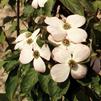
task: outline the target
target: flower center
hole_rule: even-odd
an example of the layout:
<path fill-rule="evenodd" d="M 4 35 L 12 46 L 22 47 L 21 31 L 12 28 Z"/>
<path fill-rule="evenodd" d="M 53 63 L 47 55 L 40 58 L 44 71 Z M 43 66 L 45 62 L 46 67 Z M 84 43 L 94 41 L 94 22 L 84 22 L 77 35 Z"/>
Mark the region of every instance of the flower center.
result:
<path fill-rule="evenodd" d="M 27 41 L 28 44 L 31 44 L 33 42 L 32 38 L 29 38 Z"/>
<path fill-rule="evenodd" d="M 34 52 L 34 58 L 37 58 L 35 59 L 39 58 L 40 54 L 36 49 Z"/>
<path fill-rule="evenodd" d="M 33 34 L 29 32 L 27 33 L 26 34 L 26 38 L 28 38 Z"/>
<path fill-rule="evenodd" d="M 70 24 L 66 23 L 64 23 L 63 28 L 66 30 L 71 28 Z"/>
<path fill-rule="evenodd" d="M 68 39 L 64 39 L 63 42 L 64 45 L 67 46 L 71 43 L 69 41 Z"/>
<path fill-rule="evenodd" d="M 73 68 L 77 67 L 77 63 L 73 60 L 71 60 L 69 61 L 69 65 L 72 69 Z"/>

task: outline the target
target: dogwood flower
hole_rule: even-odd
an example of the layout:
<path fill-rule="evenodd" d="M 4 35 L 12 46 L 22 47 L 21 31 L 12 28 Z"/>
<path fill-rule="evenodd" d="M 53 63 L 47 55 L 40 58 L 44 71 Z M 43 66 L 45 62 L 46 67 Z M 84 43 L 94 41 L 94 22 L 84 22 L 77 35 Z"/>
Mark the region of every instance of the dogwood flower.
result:
<path fill-rule="evenodd" d="M 83 30 L 82 29 L 83 33 L 83 34 L 79 35 L 80 34 L 75 34 L 75 38 L 74 36 L 72 37 L 68 37 L 68 34 L 64 37 L 65 38 L 59 41 L 53 40 L 55 39 L 51 36 L 53 35 L 49 35 L 48 37 L 48 41 L 55 46 L 63 45 L 68 46 L 72 43 L 78 44 L 79 43 L 86 41 L 87 35 L 87 33 Z M 76 32 L 76 31 L 75 30 L 75 32 Z M 85 36 L 84 34 L 85 33 Z M 82 36 L 81 37 L 81 35 L 82 35 Z"/>
<path fill-rule="evenodd" d="M 58 42 L 62 40 L 66 37 L 68 37 L 70 41 L 73 41 L 75 43 L 82 42 L 86 41 L 87 35 L 86 31 L 78 27 L 81 27 L 86 21 L 85 17 L 83 16 L 77 15 L 79 14 L 73 14 L 75 15 L 71 15 L 66 18 L 65 21 L 63 21 L 56 17 L 46 17 L 45 22 L 47 25 L 48 23 L 47 30 L 50 34 L 51 32 L 51 35 L 52 39 Z"/>
<path fill-rule="evenodd" d="M 35 44 L 34 42 L 33 49 L 29 46 L 26 46 L 26 48 L 22 49 L 20 54 L 19 61 L 23 64 L 27 64 L 31 62 L 33 59 L 33 65 L 35 70 L 39 72 L 45 72 L 46 68 L 44 61 L 41 59 L 43 58 L 47 60 L 50 60 L 51 53 L 49 48 L 48 44 L 44 44 L 41 48 L 36 44 L 38 43 Z"/>
<path fill-rule="evenodd" d="M 16 50 L 17 49 L 21 49 L 19 50 L 26 48 L 28 46 L 32 48 L 33 45 L 36 41 L 38 33 L 39 35 L 40 29 L 35 30 L 33 33 L 27 32 L 25 32 L 19 35 L 15 41 L 16 44 L 14 49 Z"/>
<path fill-rule="evenodd" d="M 48 0 L 33 0 L 32 3 L 32 7 L 37 9 L 39 5 L 39 7 L 44 7 L 44 6 L 47 1 Z"/>
<path fill-rule="evenodd" d="M 53 61 L 54 60 L 59 63 L 57 63 L 57 64 L 52 67 L 50 73 L 51 75 L 53 80 L 57 82 L 64 82 L 68 77 L 71 71 L 71 76 L 75 79 L 80 79 L 84 77 L 86 75 L 87 71 L 87 67 L 81 64 L 80 62 L 81 62 L 88 58 L 90 54 L 90 48 L 88 46 L 81 44 L 76 44 L 74 45 L 70 48 L 69 49 L 59 46 L 53 49 L 52 53 L 53 57 Z"/>

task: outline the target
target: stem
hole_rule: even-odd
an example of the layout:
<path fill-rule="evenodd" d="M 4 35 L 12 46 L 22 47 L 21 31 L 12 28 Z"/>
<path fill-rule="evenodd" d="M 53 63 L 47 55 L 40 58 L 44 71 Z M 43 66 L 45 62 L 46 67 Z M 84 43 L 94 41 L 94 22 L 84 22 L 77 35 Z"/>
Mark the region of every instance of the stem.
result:
<path fill-rule="evenodd" d="M 20 33 L 20 31 L 19 22 L 20 22 L 19 20 L 20 16 L 19 18 L 20 14 L 19 15 L 20 11 L 20 0 L 17 0 L 17 37 Z"/>

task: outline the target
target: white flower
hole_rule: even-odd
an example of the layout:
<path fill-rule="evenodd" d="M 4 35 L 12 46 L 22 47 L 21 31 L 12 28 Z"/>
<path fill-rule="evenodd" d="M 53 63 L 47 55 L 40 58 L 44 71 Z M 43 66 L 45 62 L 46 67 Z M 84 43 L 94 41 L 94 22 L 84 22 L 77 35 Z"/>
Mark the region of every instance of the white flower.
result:
<path fill-rule="evenodd" d="M 43 58 L 47 60 L 50 60 L 51 53 L 48 45 L 46 44 L 44 44 L 41 48 L 36 44 L 35 43 L 32 50 L 30 46 L 26 46 L 26 48 L 22 49 L 20 55 L 19 60 L 22 64 L 26 64 L 31 62 L 33 59 L 33 65 L 35 70 L 39 72 L 45 72 L 46 68 L 44 61 L 41 59 Z"/>
<path fill-rule="evenodd" d="M 81 62 L 88 58 L 90 54 L 90 48 L 88 46 L 81 44 L 76 44 L 71 47 L 72 48 L 67 49 L 64 47 L 59 46 L 53 49 L 52 53 L 53 55 L 53 60 L 58 61 L 56 62 L 60 62 L 59 63 L 53 66 L 50 72 L 53 80 L 57 82 L 64 82 L 68 77 L 71 71 L 71 76 L 75 79 L 79 79 L 83 78 L 86 74 L 87 72 L 87 68 L 83 65 L 79 62 Z"/>
<path fill-rule="evenodd" d="M 48 0 L 33 0 L 32 3 L 32 7 L 37 9 L 39 5 L 39 7 L 44 7 L 44 6 L 47 1 Z"/>
<path fill-rule="evenodd" d="M 17 49 L 21 49 L 19 50 L 26 48 L 28 46 L 32 48 L 33 45 L 36 41 L 38 33 L 39 35 L 40 29 L 38 29 L 33 32 L 34 33 L 27 32 L 20 34 L 15 41 L 16 44 L 14 49 L 16 50 Z"/>
<path fill-rule="evenodd" d="M 85 17 L 83 16 L 82 16 L 75 14 L 76 15 L 71 15 L 66 18 L 65 22 L 56 17 L 46 17 L 45 22 L 47 25 L 48 23 L 47 30 L 50 34 L 51 32 L 51 36 L 53 39 L 54 40 L 58 42 L 62 40 L 67 37 L 69 38 L 69 40 L 75 43 L 83 42 L 86 41 L 87 35 L 86 31 L 78 27 L 81 27 L 86 21 Z"/>

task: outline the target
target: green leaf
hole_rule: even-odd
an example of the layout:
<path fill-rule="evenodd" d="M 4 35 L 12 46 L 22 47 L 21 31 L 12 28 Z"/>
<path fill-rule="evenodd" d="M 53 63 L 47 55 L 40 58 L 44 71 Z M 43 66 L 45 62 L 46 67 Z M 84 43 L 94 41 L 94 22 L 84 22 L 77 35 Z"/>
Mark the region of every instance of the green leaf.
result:
<path fill-rule="evenodd" d="M 0 44 L 3 44 L 5 40 L 5 36 L 4 32 L 0 30 Z"/>
<path fill-rule="evenodd" d="M 78 0 L 84 9 L 87 13 L 91 13 L 94 12 L 93 9 L 94 11 L 93 7 L 92 2 L 88 0 Z"/>
<path fill-rule="evenodd" d="M 44 15 L 51 16 L 51 13 L 56 0 L 48 0 L 48 1 L 45 5 L 43 9 Z"/>
<path fill-rule="evenodd" d="M 77 97 L 75 96 L 73 101 L 78 101 Z"/>
<path fill-rule="evenodd" d="M 79 1 L 80 0 L 60 0 L 61 3 L 68 9 L 73 13 L 80 14 L 80 15 L 84 15 L 84 10 L 82 6 Z"/>
<path fill-rule="evenodd" d="M 52 80 L 50 80 L 49 84 L 48 88 L 49 86 L 48 90 L 49 88 L 49 92 L 50 96 L 51 96 L 55 97 L 53 96 L 61 98 L 64 94 L 65 95 L 68 90 L 70 83 L 70 81 L 68 80 L 64 82 L 59 84 L 55 82 Z"/>
<path fill-rule="evenodd" d="M 6 94 L 9 100 L 10 101 L 14 101 L 15 92 L 16 92 L 19 81 L 17 76 L 13 76 L 15 77 L 9 77 L 9 78 L 6 83 Z"/>
<path fill-rule="evenodd" d="M 24 8 L 24 15 L 25 17 L 29 17 L 33 15 L 34 10 L 31 5 L 26 5 Z"/>
<path fill-rule="evenodd" d="M 17 26 L 17 22 L 15 21 L 13 21 L 10 28 L 8 29 L 11 33 L 15 31 Z"/>
<path fill-rule="evenodd" d="M 7 72 L 8 72 L 16 68 L 16 67 L 19 63 L 19 61 L 15 60 L 10 60 L 12 61 L 7 61 L 7 62 L 4 66 L 4 67 L 6 71 Z"/>
<path fill-rule="evenodd" d="M 42 47 L 45 42 L 40 36 L 39 36 L 36 41 L 40 48 L 41 47 Z"/>
<path fill-rule="evenodd" d="M 12 52 L 14 53 L 11 52 L 6 55 L 6 61 L 8 61 L 11 60 L 9 61 L 14 60 L 18 60 L 19 56 L 19 51 L 17 50 L 15 51 Z"/>
<path fill-rule="evenodd" d="M 26 73 L 26 74 L 21 83 L 21 93 L 25 95 L 29 93 L 30 93 L 30 92 L 33 87 L 38 81 L 38 76 L 36 71 L 32 68 Z"/>
<path fill-rule="evenodd" d="M 4 6 L 8 4 L 8 0 L 1 0 L 1 4 Z"/>
<path fill-rule="evenodd" d="M 30 64 L 20 64 L 18 72 L 18 76 L 22 79 L 26 74 L 29 70 L 30 68 Z"/>
<path fill-rule="evenodd" d="M 101 33 L 101 22 L 96 23 L 94 25 L 94 29 L 100 31 Z M 99 34 L 100 34 L 100 33 L 99 32 Z"/>
<path fill-rule="evenodd" d="M 39 82 L 41 87 L 44 92 L 48 94 L 52 97 L 61 98 L 65 93 L 66 95 L 66 93 L 68 89 L 70 84 L 69 80 L 66 81 L 66 82 L 59 84 L 53 81 L 51 78 L 50 74 L 43 74 L 45 75 L 40 74 L 39 77 Z"/>
<path fill-rule="evenodd" d="M 98 8 L 101 9 L 101 0 L 95 0 L 97 1 L 93 1 L 93 4 L 92 2 L 95 12 Z"/>
<path fill-rule="evenodd" d="M 42 89 L 45 93 L 49 94 L 48 85 L 49 82 L 51 78 L 49 74 L 48 75 L 44 74 L 45 75 L 39 74 L 39 82 Z"/>
<path fill-rule="evenodd" d="M 4 67 L 2 66 L 8 61 L 0 60 L 0 61 L 0 68 Z"/>
<path fill-rule="evenodd" d="M 101 90 L 100 77 L 98 76 L 94 76 L 96 77 L 92 77 L 92 79 L 91 86 L 94 91 L 99 95 L 101 94 Z"/>

